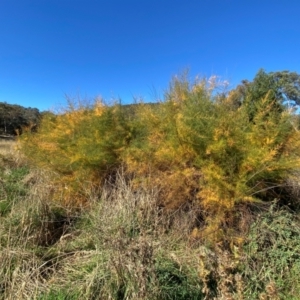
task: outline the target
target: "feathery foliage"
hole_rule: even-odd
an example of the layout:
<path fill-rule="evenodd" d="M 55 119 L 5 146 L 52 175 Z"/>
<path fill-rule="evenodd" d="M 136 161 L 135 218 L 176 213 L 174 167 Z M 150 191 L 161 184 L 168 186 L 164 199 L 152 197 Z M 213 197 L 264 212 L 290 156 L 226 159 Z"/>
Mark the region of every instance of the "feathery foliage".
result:
<path fill-rule="evenodd" d="M 250 103 L 255 106 L 250 116 L 247 100 L 237 107 L 232 94 L 219 93 L 215 81 L 199 80 L 191 83 L 184 77 L 173 79 L 164 101 L 155 105 L 139 104 L 128 107 L 117 104 L 109 106 L 98 100 L 92 105 L 72 105 L 62 114 L 45 117 L 38 133 L 30 133 L 21 140 L 22 148 L 32 162 L 55 172 L 60 200 L 62 194 L 66 202 L 72 206 L 83 205 L 84 193 L 88 186 L 101 183 L 119 167 L 123 164 L 134 188 L 149 188 L 155 186 L 160 188 L 160 205 L 170 208 L 175 208 L 195 200 L 202 209 L 206 227 L 199 236 L 214 235 L 218 240 L 225 233 L 221 228 L 233 221 L 231 216 L 236 204 L 246 202 L 268 201 L 280 196 L 288 178 L 300 165 L 299 154 L 300 138 L 295 116 L 277 104 L 272 91 Z"/>

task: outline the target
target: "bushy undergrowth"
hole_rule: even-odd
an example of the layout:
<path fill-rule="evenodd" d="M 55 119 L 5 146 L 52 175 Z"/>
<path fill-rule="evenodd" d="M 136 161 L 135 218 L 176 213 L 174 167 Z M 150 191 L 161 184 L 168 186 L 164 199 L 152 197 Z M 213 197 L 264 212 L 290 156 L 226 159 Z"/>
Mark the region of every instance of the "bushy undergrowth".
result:
<path fill-rule="evenodd" d="M 250 104 L 255 107 L 256 114 L 249 112 L 248 101 L 237 106 L 231 94 L 217 93 L 214 84 L 205 80 L 197 81 L 191 84 L 184 78 L 179 79 L 175 78 L 165 96 L 165 100 L 154 105 L 140 104 L 129 106 L 123 106 L 119 104 L 107 105 L 98 100 L 88 105 L 71 103 L 66 111 L 57 115 L 45 116 L 37 133 L 30 133 L 21 139 L 21 149 L 34 164 L 52 171 L 54 175 L 51 180 L 57 187 L 54 196 L 70 208 L 77 208 L 87 204 L 88 192 L 93 185 L 99 186 L 121 166 L 125 169 L 127 177 L 134 188 L 160 188 L 159 206 L 175 209 L 189 202 L 197 202 L 202 211 L 205 228 L 198 232 L 199 237 L 209 236 L 214 240 L 221 240 L 226 233 L 223 228 L 236 226 L 233 213 L 238 203 L 252 203 L 262 201 L 269 201 L 287 192 L 286 183 L 299 166 L 300 135 L 294 115 L 280 106 L 272 93 L 268 92 Z"/>
<path fill-rule="evenodd" d="M 45 171 L 30 169 L 30 183 L 26 184 L 27 192 L 22 201 L 13 201 L 10 211 L 0 217 L 0 299 L 37 299 L 41 300 L 62 299 L 134 299 L 260 299 L 298 299 L 300 295 L 299 270 L 299 220 L 296 215 L 286 210 L 276 210 L 274 205 L 269 211 L 266 205 L 256 209 L 261 212 L 241 247 L 233 244 L 229 247 L 222 243 L 209 247 L 191 236 L 191 232 L 200 221 L 199 206 L 195 202 L 175 210 L 169 210 L 158 205 L 160 201 L 160 190 L 156 188 L 150 189 L 133 187 L 121 169 L 100 187 L 100 193 L 95 187 L 89 194 L 90 207 L 76 212 L 49 200 L 55 188 L 50 181 L 51 173 Z M 13 166 L 11 172 L 23 166 L 19 164 Z M 244 217 L 251 213 L 244 208 Z M 257 212 L 252 212 L 254 218 Z"/>

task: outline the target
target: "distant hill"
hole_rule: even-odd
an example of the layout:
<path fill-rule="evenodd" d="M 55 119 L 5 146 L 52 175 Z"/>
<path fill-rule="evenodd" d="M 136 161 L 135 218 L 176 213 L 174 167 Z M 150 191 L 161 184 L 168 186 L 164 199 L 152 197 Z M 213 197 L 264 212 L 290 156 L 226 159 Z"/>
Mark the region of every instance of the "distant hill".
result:
<path fill-rule="evenodd" d="M 22 133 L 22 129 L 26 127 L 32 129 L 30 130 L 35 130 L 40 121 L 42 115 L 37 108 L 26 108 L 22 106 L 18 105 L 12 105 L 4 102 L 0 102 L 0 135 L 9 136 L 15 136 Z"/>

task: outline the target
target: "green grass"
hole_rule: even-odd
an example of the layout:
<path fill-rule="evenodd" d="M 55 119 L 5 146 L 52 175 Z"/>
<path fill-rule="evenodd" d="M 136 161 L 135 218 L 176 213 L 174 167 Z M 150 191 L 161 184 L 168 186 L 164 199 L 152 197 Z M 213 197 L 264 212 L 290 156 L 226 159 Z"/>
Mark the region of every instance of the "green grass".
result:
<path fill-rule="evenodd" d="M 63 290 L 52 290 L 44 295 L 38 296 L 37 300 L 76 300 L 80 299 L 78 294 L 75 293 L 77 292 L 71 292 Z"/>
<path fill-rule="evenodd" d="M 299 218 L 296 214 L 284 209 L 279 211 L 271 207 L 267 212 L 259 216 L 256 222 L 252 225 L 244 247 L 244 254 L 245 258 L 242 268 L 245 278 L 247 278 L 245 289 L 246 294 L 254 298 L 267 291 L 271 294 L 272 298 L 287 299 L 300 299 L 300 246 L 299 237 L 300 235 Z"/>

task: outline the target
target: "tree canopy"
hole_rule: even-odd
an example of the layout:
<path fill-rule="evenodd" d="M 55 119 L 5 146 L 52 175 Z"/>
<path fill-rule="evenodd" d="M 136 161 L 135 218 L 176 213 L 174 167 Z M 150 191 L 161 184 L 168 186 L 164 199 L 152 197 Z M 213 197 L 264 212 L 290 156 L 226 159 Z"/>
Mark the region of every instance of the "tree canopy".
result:
<path fill-rule="evenodd" d="M 300 74 L 294 72 L 286 71 L 282 71 L 266 73 L 262 68 L 255 76 L 252 82 L 247 80 L 242 80 L 240 85 L 236 86 L 238 87 L 231 92 L 235 94 L 236 101 L 244 102 L 246 95 L 252 99 L 258 99 L 265 96 L 269 92 L 271 91 L 278 102 L 283 103 L 287 101 L 293 101 L 289 104 L 300 105 Z"/>
<path fill-rule="evenodd" d="M 26 108 L 22 106 L 18 105 L 14 105 L 8 104 L 4 102 L 0 102 L 0 134 L 15 135 L 22 133 L 22 129 L 28 127 L 33 129 L 40 123 L 41 114 L 37 108 Z"/>
<path fill-rule="evenodd" d="M 285 71 L 270 72 L 268 73 L 262 69 L 260 69 L 252 81 L 244 80 L 234 90 L 230 91 L 230 97 L 232 105 L 237 108 L 241 106 L 242 104 L 248 107 L 248 115 L 251 121 L 257 112 L 257 101 L 266 97 L 269 103 L 274 102 L 273 109 L 281 112 L 287 108 L 291 110 L 300 104 L 300 74 L 295 72 Z"/>

